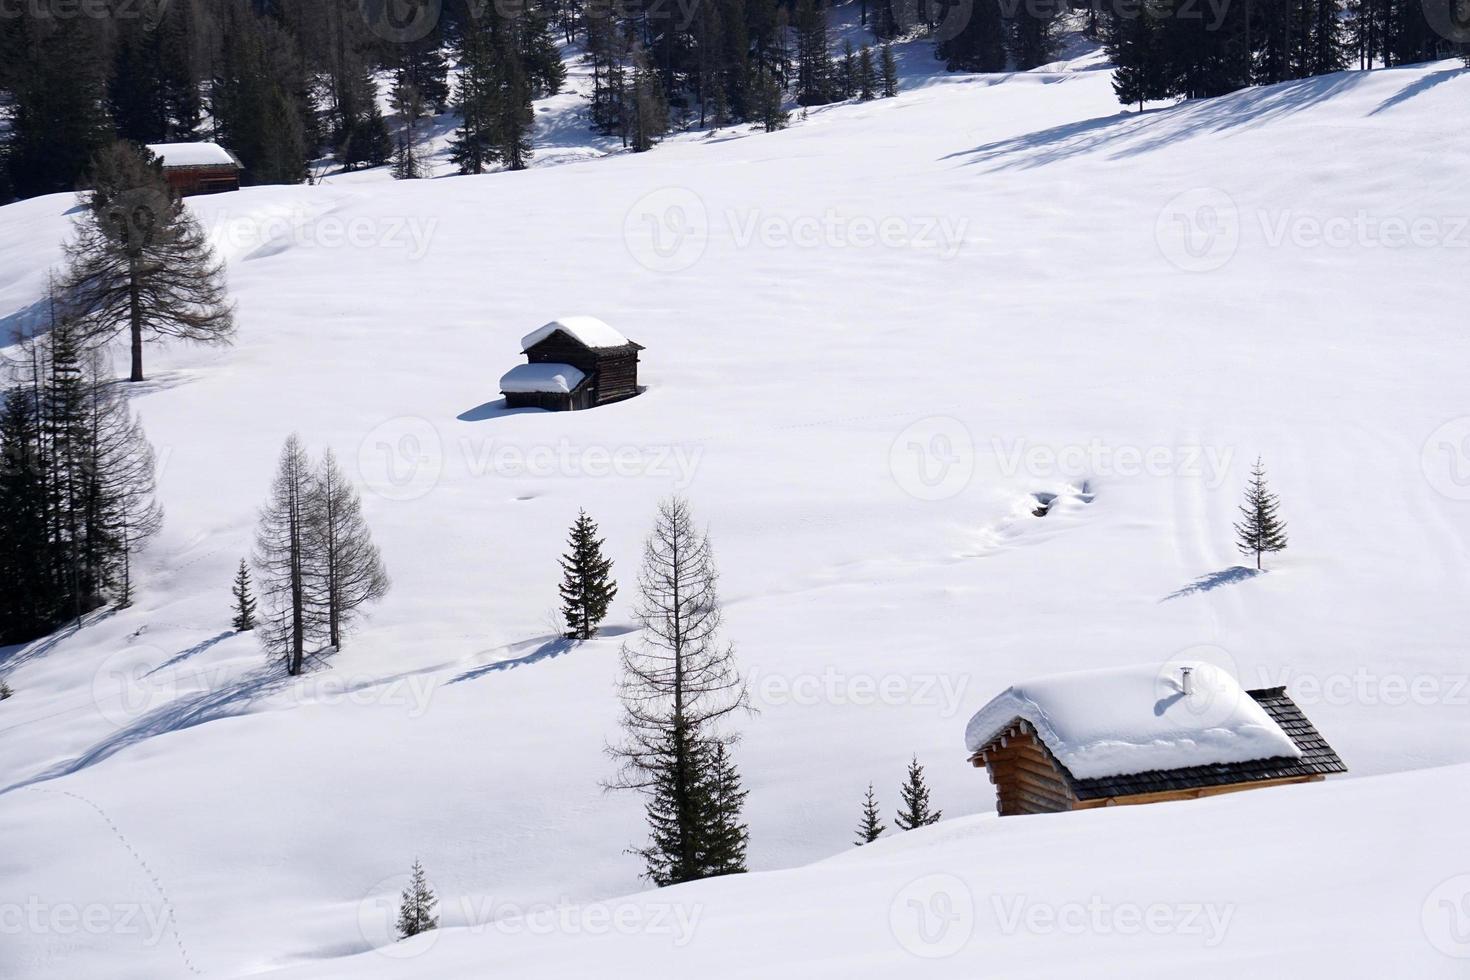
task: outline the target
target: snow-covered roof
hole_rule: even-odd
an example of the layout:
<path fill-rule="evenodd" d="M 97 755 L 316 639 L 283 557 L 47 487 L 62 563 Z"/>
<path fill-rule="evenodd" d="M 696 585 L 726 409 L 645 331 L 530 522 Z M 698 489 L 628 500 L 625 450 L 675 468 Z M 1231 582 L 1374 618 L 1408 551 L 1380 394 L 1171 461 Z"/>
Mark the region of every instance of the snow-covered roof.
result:
<path fill-rule="evenodd" d="M 526 350 L 558 331 L 562 331 L 589 348 L 601 348 L 620 347 L 629 343 L 628 338 L 604 322 L 594 317 L 578 315 L 554 320 L 522 338 L 522 349 Z"/>
<path fill-rule="evenodd" d="M 533 363 L 518 365 L 507 372 L 500 380 L 500 390 L 504 393 L 568 393 L 576 389 L 586 376 L 581 370 L 570 365 L 557 363 Z"/>
<path fill-rule="evenodd" d="M 965 741 L 970 752 L 976 752 L 1019 717 L 1031 723 L 1052 754 L 1078 779 L 1283 757 L 1301 758 L 1301 750 L 1227 671 L 1205 662 L 1174 662 L 1164 667 L 1156 663 L 1044 677 L 1011 687 L 988 703 L 968 722 Z M 1192 670 L 1192 694 L 1184 695 L 1181 671 L 1185 666 Z"/>
<path fill-rule="evenodd" d="M 240 166 L 235 157 L 218 144 L 209 142 L 173 143 L 149 144 L 147 148 L 161 159 L 165 167 L 234 166 Z"/>

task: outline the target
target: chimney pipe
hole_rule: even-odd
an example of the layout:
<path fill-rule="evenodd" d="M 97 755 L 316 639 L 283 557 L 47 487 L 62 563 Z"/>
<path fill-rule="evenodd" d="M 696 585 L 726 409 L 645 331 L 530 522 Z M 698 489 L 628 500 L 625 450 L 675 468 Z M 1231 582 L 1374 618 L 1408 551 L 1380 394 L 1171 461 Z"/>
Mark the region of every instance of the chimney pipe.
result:
<path fill-rule="evenodd" d="M 1193 672 L 1193 667 L 1186 666 L 1181 668 L 1181 687 L 1182 693 L 1186 696 L 1190 696 L 1194 693 Z"/>

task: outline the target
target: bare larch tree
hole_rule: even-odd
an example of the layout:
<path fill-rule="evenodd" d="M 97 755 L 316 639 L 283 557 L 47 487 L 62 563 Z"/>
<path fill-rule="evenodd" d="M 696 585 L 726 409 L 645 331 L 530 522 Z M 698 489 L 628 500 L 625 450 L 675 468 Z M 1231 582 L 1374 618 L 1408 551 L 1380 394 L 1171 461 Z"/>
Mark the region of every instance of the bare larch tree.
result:
<path fill-rule="evenodd" d="M 732 647 L 718 638 L 722 617 L 717 588 L 718 578 L 708 538 L 694 524 L 687 501 L 676 498 L 661 503 L 654 529 L 646 543 L 639 578 L 640 600 L 635 614 L 642 630 L 636 640 L 622 647 L 619 692 L 624 710 L 621 741 L 607 749 L 621 766 L 606 788 L 637 790 L 645 795 L 651 842 L 639 851 L 647 865 L 647 876 L 662 885 L 743 869 L 745 834 L 738 812 L 742 796 L 727 750 L 737 739 L 725 724 L 734 713 L 751 710 L 747 687 L 736 666 Z"/>
<path fill-rule="evenodd" d="M 334 649 L 341 650 L 343 633 L 362 606 L 385 595 L 391 583 L 362 512 L 361 501 L 356 491 L 346 479 L 332 451 L 327 449 L 313 484 L 309 505 L 308 534 L 309 569 L 307 579 L 307 590 L 312 601 L 324 610 L 329 643 Z"/>

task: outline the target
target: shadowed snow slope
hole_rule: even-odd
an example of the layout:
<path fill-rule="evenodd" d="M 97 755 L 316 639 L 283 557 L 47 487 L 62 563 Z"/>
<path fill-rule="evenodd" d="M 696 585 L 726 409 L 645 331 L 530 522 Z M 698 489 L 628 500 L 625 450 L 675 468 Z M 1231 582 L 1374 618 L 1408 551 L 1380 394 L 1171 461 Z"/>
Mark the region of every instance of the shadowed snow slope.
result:
<path fill-rule="evenodd" d="M 1419 924 L 1434 882 L 1470 867 L 1438 813 L 1464 810 L 1464 768 L 1408 773 L 1470 762 L 1463 608 L 1470 590 L 1465 301 L 1465 187 L 1470 184 L 1470 74 L 1435 65 L 1316 79 L 1155 112 L 1119 112 L 1105 71 L 938 78 L 890 100 L 816 110 L 785 132 L 675 139 L 651 152 L 475 177 L 394 183 L 370 172 L 315 187 L 256 188 L 189 201 L 226 256 L 241 329 L 233 349 L 150 348 L 134 404 L 159 455 L 167 527 L 136 564 L 137 604 L 0 657 L 15 696 L 0 705 L 0 880 L 43 912 L 4 940 L 0 977 L 161 979 L 294 968 L 299 976 L 360 974 L 351 956 L 387 942 L 381 913 L 417 856 L 444 896 L 446 927 L 544 902 L 591 902 L 638 890 L 639 801 L 600 793 L 616 728 L 616 653 L 632 620 L 639 549 L 659 497 L 681 491 L 712 531 L 731 638 L 759 708 L 739 747 L 757 872 L 804 865 L 847 849 L 869 780 L 890 815 L 907 759 L 918 754 L 947 819 L 991 812 L 993 791 L 962 751 L 966 718 L 1024 677 L 1177 658 L 1218 664 L 1250 688 L 1284 684 L 1353 771 L 1350 778 L 1192 805 L 1010 821 L 967 819 L 811 870 L 701 885 L 706 922 L 676 955 L 651 938 L 444 936 L 405 975 L 514 976 L 615 974 L 646 946 L 659 963 L 701 962 L 706 976 L 908 974 L 923 964 L 886 938 L 895 889 L 931 870 L 964 875 L 982 916 L 973 947 L 935 972 L 1091 976 L 1196 972 L 1338 977 L 1365 963 L 1447 973 Z M 285 436 L 294 429 L 314 452 L 331 446 L 354 474 L 395 586 L 333 660 L 294 680 L 265 665 L 254 637 L 228 635 L 230 587 Z M 643 345 L 640 397 L 584 413 L 505 411 L 496 388 L 528 331 L 566 310 L 597 316 Z M 1046 902 L 1231 903 L 1225 939 L 1004 936 L 989 917 L 991 893 Z M 0 208 L 0 324 L 32 322 L 76 201 L 60 195 Z M 606 637 L 578 645 L 556 638 L 558 554 L 580 507 L 599 521 L 621 585 Z M 1257 576 L 1228 577 L 1238 494 L 1258 453 L 1282 497 L 1292 545 Z M 137 908 L 168 919 L 65 930 L 44 911 Z"/>

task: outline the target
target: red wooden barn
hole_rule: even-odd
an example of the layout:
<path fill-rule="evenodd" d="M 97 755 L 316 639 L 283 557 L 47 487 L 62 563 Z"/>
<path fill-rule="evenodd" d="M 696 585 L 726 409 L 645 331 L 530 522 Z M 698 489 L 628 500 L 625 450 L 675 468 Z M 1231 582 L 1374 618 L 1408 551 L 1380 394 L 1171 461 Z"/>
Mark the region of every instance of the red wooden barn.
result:
<path fill-rule="evenodd" d="M 161 159 L 165 177 L 171 187 L 180 197 L 236 190 L 240 188 L 240 176 L 243 166 L 232 153 L 214 142 L 149 144 L 148 149 Z"/>

